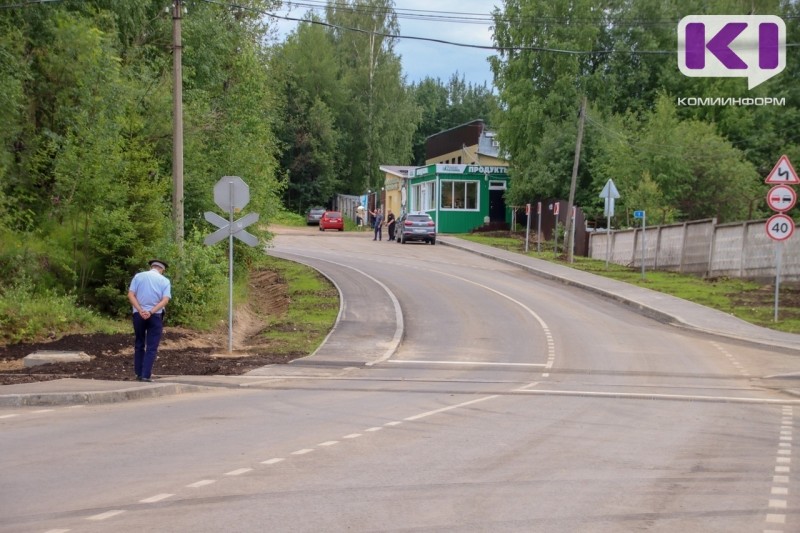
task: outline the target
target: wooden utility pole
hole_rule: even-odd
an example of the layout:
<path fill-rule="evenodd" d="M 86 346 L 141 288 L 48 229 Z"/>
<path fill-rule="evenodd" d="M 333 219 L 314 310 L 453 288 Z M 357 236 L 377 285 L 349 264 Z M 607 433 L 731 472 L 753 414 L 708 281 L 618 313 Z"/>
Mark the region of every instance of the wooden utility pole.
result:
<path fill-rule="evenodd" d="M 565 238 L 568 262 L 572 263 L 574 260 L 574 232 L 572 216 L 575 194 L 578 169 L 579 165 L 586 110 L 586 96 L 583 96 L 580 109 L 579 117 L 578 130 L 573 167 L 567 209 Z"/>
<path fill-rule="evenodd" d="M 183 131 L 182 108 L 182 51 L 181 36 L 182 0 L 173 0 L 173 159 L 172 163 L 173 177 L 172 213 L 175 232 L 175 241 L 181 251 L 183 247 L 184 229 L 184 197 L 183 174 Z"/>

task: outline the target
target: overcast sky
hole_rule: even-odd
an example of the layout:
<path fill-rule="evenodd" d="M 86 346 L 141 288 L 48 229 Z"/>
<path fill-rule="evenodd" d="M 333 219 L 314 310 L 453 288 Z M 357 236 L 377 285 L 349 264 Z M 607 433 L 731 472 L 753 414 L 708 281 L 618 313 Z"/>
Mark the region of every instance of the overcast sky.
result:
<path fill-rule="evenodd" d="M 500 0 L 395 0 L 395 9 L 398 14 L 401 35 L 432 38 L 466 44 L 492 46 L 490 25 L 487 20 L 495 5 L 500 4 Z M 410 39 L 398 39 L 395 50 L 402 58 L 403 70 L 409 83 L 417 82 L 427 77 L 440 78 L 444 83 L 457 71 L 468 83 L 492 85 L 492 75 L 487 59 L 493 51 Z M 295 8 L 290 11 L 285 7 L 275 13 L 300 18 L 308 8 Z M 281 33 L 293 32 L 296 22 L 280 22 Z"/>

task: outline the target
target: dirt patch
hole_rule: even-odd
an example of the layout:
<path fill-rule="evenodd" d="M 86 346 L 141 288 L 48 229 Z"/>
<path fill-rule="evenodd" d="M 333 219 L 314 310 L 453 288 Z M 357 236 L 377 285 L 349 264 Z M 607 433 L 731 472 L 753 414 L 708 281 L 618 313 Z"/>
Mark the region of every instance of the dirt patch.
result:
<path fill-rule="evenodd" d="M 222 323 L 218 331 L 203 333 L 176 327 L 165 327 L 154 371 L 155 377 L 175 375 L 239 375 L 268 364 L 283 364 L 307 353 L 285 354 L 271 354 L 269 347 L 260 343 L 259 334 L 264 330 L 267 317 L 284 313 L 288 308 L 289 301 L 286 285 L 275 272 L 265 270 L 254 273 L 251 278 L 251 303 L 235 311 L 233 337 L 233 353 L 228 355 L 228 327 Z M 48 342 L 14 344 L 0 347 L 0 385 L 70 378 L 113 380 L 133 380 L 133 331 L 129 334 L 92 334 L 70 335 Z M 91 361 L 84 363 L 51 364 L 25 368 L 22 359 L 26 356 L 41 350 L 78 351 L 94 357 Z"/>

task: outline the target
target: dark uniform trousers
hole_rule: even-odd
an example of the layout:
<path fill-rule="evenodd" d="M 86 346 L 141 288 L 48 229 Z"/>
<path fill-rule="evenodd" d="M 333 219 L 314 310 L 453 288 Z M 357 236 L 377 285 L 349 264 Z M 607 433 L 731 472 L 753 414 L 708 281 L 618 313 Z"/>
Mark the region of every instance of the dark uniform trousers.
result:
<path fill-rule="evenodd" d="M 163 329 L 163 313 L 153 314 L 147 319 L 143 319 L 137 311 L 133 315 L 133 326 L 135 335 L 134 352 L 134 368 L 136 376 L 149 379 L 151 375 Z"/>

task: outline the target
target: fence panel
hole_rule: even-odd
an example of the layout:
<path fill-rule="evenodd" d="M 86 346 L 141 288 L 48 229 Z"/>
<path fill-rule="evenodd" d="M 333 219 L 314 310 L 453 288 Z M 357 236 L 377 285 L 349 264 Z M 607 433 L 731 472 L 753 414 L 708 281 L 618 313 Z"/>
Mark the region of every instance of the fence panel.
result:
<path fill-rule="evenodd" d="M 768 237 L 765 230 L 765 220 L 719 225 L 712 219 L 673 225 L 651 227 L 646 230 L 645 266 L 665 270 L 675 270 L 702 276 L 724 276 L 763 280 L 774 279 L 777 271 L 777 246 L 782 246 L 781 281 L 800 281 L 800 237 L 794 236 L 779 244 Z M 600 260 L 606 259 L 606 245 L 610 238 L 609 261 L 628 266 L 641 266 L 641 230 L 629 229 L 609 233 L 595 232 L 590 235 L 589 250 L 590 257 Z"/>

